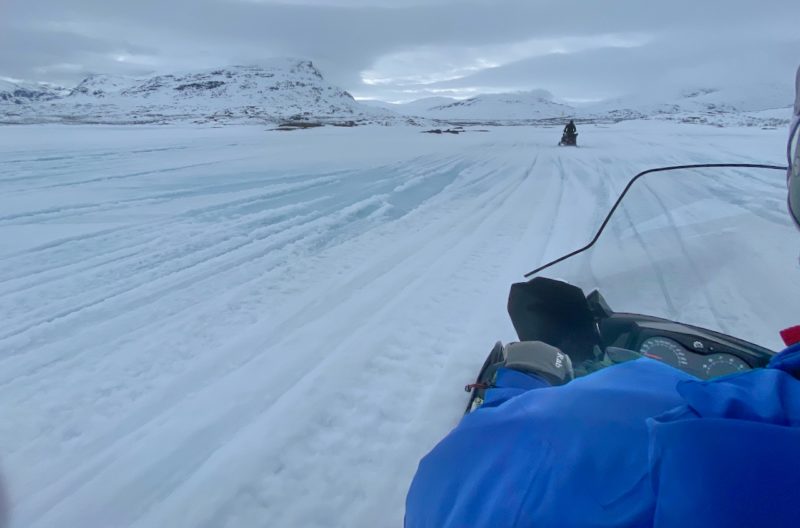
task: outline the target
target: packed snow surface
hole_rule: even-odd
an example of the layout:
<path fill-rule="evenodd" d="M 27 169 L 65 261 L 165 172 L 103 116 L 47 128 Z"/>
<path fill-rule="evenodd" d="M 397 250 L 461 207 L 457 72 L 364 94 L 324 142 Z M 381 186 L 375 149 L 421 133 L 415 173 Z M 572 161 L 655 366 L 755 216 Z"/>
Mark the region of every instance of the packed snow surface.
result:
<path fill-rule="evenodd" d="M 0 128 L 0 461 L 13 510 L 12 527 L 386 527 L 402 525 L 404 496 L 418 461 L 459 419 L 465 404 L 464 384 L 470 382 L 495 340 L 515 339 L 504 308 L 508 289 L 524 272 L 587 241 L 630 175 L 663 164 L 732 161 L 782 162 L 785 131 L 710 127 L 650 121 L 581 127 L 581 149 L 555 147 L 561 130 L 514 127 L 438 137 L 409 128 L 318 129 L 285 133 L 260 128 L 21 126 Z M 586 282 L 605 284 L 601 271 L 609 268 L 609 302 L 619 310 L 646 309 L 681 320 L 705 321 L 719 329 L 778 348 L 777 331 L 800 312 L 788 297 L 798 289 L 797 238 L 784 212 L 785 182 L 781 172 L 749 174 L 737 185 L 723 179 L 659 180 L 642 186 L 645 200 L 627 209 L 608 233 L 609 248 Z M 752 247 L 732 242 L 731 236 L 766 226 L 770 236 L 751 236 Z M 693 240 L 720 232 L 722 243 L 692 252 Z M 652 246 L 644 242 L 651 233 L 663 233 Z"/>

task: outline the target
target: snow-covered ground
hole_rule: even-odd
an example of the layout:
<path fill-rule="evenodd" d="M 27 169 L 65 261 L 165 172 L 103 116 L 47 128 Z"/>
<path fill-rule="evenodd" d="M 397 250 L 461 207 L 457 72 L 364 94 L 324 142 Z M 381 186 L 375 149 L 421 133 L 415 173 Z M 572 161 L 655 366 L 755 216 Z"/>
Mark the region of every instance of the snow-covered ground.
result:
<path fill-rule="evenodd" d="M 0 454 L 16 527 L 318 527 L 400 527 L 405 494 L 418 460 L 458 421 L 466 401 L 462 386 L 471 380 L 495 340 L 515 338 L 504 308 L 509 285 L 538 264 L 585 243 L 631 174 L 662 164 L 735 161 L 783 162 L 785 131 L 709 127 L 649 121 L 581 127 L 581 149 L 554 147 L 561 130 L 514 127 L 451 136 L 422 134 L 415 128 L 318 129 L 286 133 L 265 131 L 262 127 L 89 127 L 25 126 L 0 128 Z M 785 297 L 798 287 L 797 239 L 782 212 L 783 175 L 767 172 L 716 195 L 730 208 L 702 207 L 697 180 L 689 186 L 701 211 L 668 213 L 651 194 L 641 221 L 609 230 L 615 243 L 666 227 L 684 251 L 666 255 L 645 251 L 660 287 L 615 278 L 614 307 L 652 295 L 679 316 L 701 317 L 710 293 L 724 292 L 711 318 L 727 330 L 777 348 L 777 333 L 797 311 Z M 678 287 L 674 272 L 694 237 L 718 230 L 726 236 L 745 225 L 733 211 L 751 211 L 775 229 L 749 249 L 726 240 L 695 269 L 685 299 L 667 294 Z M 741 289 L 762 297 L 757 305 L 717 283 L 722 260 L 758 266 L 771 281 Z M 635 250 L 620 252 L 620 266 L 631 268 Z M 671 185 L 668 198 L 679 202 L 683 187 Z M 690 223 L 690 236 L 676 235 Z"/>

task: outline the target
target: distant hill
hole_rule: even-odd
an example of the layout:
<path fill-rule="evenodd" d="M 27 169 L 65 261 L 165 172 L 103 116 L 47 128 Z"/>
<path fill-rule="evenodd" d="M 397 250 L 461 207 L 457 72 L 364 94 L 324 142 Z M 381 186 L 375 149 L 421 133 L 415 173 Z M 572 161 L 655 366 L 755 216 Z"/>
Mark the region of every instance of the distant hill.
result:
<path fill-rule="evenodd" d="M 445 97 L 433 97 L 421 99 L 407 103 L 395 104 L 376 101 L 369 101 L 365 103 L 384 109 L 390 109 L 398 114 L 428 118 L 444 121 L 461 122 L 465 121 L 486 122 L 525 122 L 546 119 L 557 119 L 571 116 L 576 112 L 573 107 L 553 101 L 552 95 L 542 89 L 537 91 L 503 94 L 486 94 L 463 100 Z"/>
<path fill-rule="evenodd" d="M 399 119 L 395 114 L 359 104 L 349 93 L 328 83 L 310 61 L 279 59 L 260 66 L 239 66 L 182 74 L 161 75 L 145 78 L 102 75 L 90 75 L 74 88 L 64 93 L 39 92 L 27 93 L 18 85 L 6 83 L 0 87 L 0 94 L 11 94 L 0 100 L 0 120 L 19 122 L 66 122 L 135 123 L 188 121 L 211 122 L 282 122 L 288 120 L 375 122 Z"/>
<path fill-rule="evenodd" d="M 794 97 L 791 85 L 763 83 L 754 83 L 747 85 L 741 85 L 722 87 L 701 87 L 671 91 L 662 91 L 635 94 L 583 107 L 580 110 L 581 114 L 591 116 L 615 116 L 622 119 L 641 118 L 692 119 L 721 123 L 752 114 L 787 108 L 791 105 Z"/>
<path fill-rule="evenodd" d="M 782 112 L 793 103 L 793 85 L 754 82 L 748 85 L 710 86 L 679 90 L 653 90 L 588 105 L 570 105 L 557 102 L 549 92 L 542 90 L 516 93 L 486 94 L 461 100 L 445 97 L 430 97 L 403 104 L 370 101 L 358 102 L 346 91 L 327 82 L 310 61 L 291 59 L 275 59 L 259 66 L 237 66 L 195 72 L 138 78 L 106 75 L 91 75 L 70 90 L 46 84 L 20 83 L 0 80 L 0 123 L 114 123 L 118 124 L 191 122 L 202 123 L 270 123 L 301 122 L 343 124 L 430 124 L 434 121 L 458 124 L 557 124 L 571 118 L 587 121 L 613 121 L 637 119 L 664 119 L 723 125 L 781 126 L 789 119 Z"/>
<path fill-rule="evenodd" d="M 52 100 L 66 95 L 69 91 L 60 87 L 47 84 L 21 83 L 0 80 L 0 108 L 9 105 L 25 105 L 40 101 Z"/>

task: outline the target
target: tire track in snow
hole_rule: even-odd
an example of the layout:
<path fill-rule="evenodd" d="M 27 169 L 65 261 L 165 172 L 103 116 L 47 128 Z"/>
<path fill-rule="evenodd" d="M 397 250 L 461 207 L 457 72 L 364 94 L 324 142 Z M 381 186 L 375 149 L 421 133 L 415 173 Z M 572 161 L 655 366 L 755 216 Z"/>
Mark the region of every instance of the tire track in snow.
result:
<path fill-rule="evenodd" d="M 50 323 L 61 318 L 71 316 L 87 308 L 91 308 L 100 304 L 106 303 L 110 298 L 105 294 L 105 290 L 99 289 L 105 295 L 93 302 L 84 306 L 72 307 L 65 312 L 54 314 L 51 313 L 45 323 Z M 225 269 L 229 270 L 246 263 L 253 259 L 252 255 L 245 258 L 238 259 Z M 146 287 L 152 289 L 153 280 L 145 280 L 135 284 L 133 288 Z M 193 281 L 203 280 L 219 272 L 220 268 L 212 268 L 212 270 L 209 274 L 194 278 Z M 264 257 L 275 248 L 271 246 L 264 249 L 259 250 L 257 257 Z M 3 337 L 8 338 L 35 327 L 33 326 L 5 334 Z M 244 240 L 243 244 L 247 245 L 256 240 L 260 240 L 261 236 L 255 236 L 251 233 L 248 240 Z M 304 235 L 301 233 L 296 237 L 288 242 L 291 243 L 305 239 Z M 186 272 L 189 268 L 184 267 L 171 271 L 168 275 L 180 272 Z M 122 292 L 118 292 L 115 296 L 127 294 L 131 292 L 132 288 L 126 288 Z M 204 257 L 199 262 L 204 266 L 210 262 L 208 258 Z M 159 258 L 155 260 L 160 263 L 172 261 L 172 259 Z M 225 251 L 217 256 L 226 256 L 230 255 L 231 251 Z M 322 232 L 317 239 L 326 239 L 326 233 Z M 328 213 L 318 214 L 318 218 L 324 219 Z M 315 223 L 308 231 L 312 231 L 317 228 Z M 334 203 L 333 209 L 341 206 Z M 24 318 L 29 319 L 30 315 L 24 315 Z M 186 285 L 185 280 L 179 287 Z M 39 326 L 43 323 L 38 323 L 34 326 Z M 165 293 L 166 290 L 162 290 L 161 294 Z M 312 238 L 306 238 L 308 242 Z M 267 266 L 266 271 L 270 270 Z M 373 200 L 376 198 L 372 198 L 368 200 Z M 297 221 L 296 217 L 293 221 Z"/>
<path fill-rule="evenodd" d="M 231 225 L 221 226 L 217 231 L 222 234 L 219 243 L 224 243 L 229 241 L 231 228 L 236 226 Z M 239 227 L 242 231 L 257 227 L 262 223 L 265 216 L 261 214 L 261 218 L 255 217 L 257 218 L 249 223 L 242 223 Z M 283 198 L 283 193 L 279 193 L 276 195 L 273 193 L 267 196 L 270 201 L 278 198 Z M 162 263 L 171 261 L 172 257 L 165 258 L 156 256 L 158 257 L 158 261 Z M 367 186 L 362 194 L 373 194 L 371 186 Z M 44 284 L 39 277 L 36 282 L 31 285 L 40 287 Z M 333 201 L 330 210 L 340 207 L 339 202 Z M 313 187 L 313 185 L 303 184 L 299 188 L 304 190 L 308 187 Z M 325 216 L 327 209 L 321 212 L 318 216 Z M 172 243 L 167 242 L 166 246 L 172 246 Z M 253 237 L 252 235 L 249 237 L 258 240 L 258 237 Z M 446 163 L 441 166 L 446 168 L 447 164 Z M 395 185 L 390 182 L 389 181 L 389 186 Z M 203 239 L 203 245 L 207 242 Z M 19 267 L 15 263 L 13 267 Z M 101 284 L 98 288 L 104 288 Z M 27 314 L 21 314 L 26 317 L 27 317 Z M 242 204 L 237 202 L 237 206 Z M 248 201 L 245 205 L 250 205 Z M 160 242 L 164 245 L 164 240 Z M 20 273 L 24 273 L 24 271 L 20 271 Z M 294 191 L 298 189 L 291 189 Z M 122 274 L 129 274 L 126 272 Z M 13 264 L 9 264 L 10 267 Z M 85 294 L 85 291 L 81 291 Z"/>
<path fill-rule="evenodd" d="M 692 273 L 697 281 L 691 293 L 694 294 L 699 291 L 705 301 L 705 305 L 711 315 L 716 323 L 717 327 L 727 332 L 728 326 L 715 306 L 708 292 L 706 285 L 707 281 L 704 280 L 701 272 L 691 253 L 688 251 L 680 230 L 676 225 L 674 216 L 669 207 L 667 207 L 659 193 L 654 191 L 646 182 L 644 188 L 650 193 L 654 200 L 659 206 L 667 220 L 667 228 L 673 233 L 679 250 L 682 257 L 682 261 L 688 263 L 688 268 Z M 676 311 L 674 319 L 681 320 L 681 315 L 674 304 L 670 302 L 670 308 Z M 666 278 L 662 278 L 663 284 L 667 283 Z"/>
<path fill-rule="evenodd" d="M 383 350 L 369 350 L 361 357 L 341 357 L 363 339 L 372 325 L 369 321 L 377 321 L 409 298 L 425 282 L 440 283 L 443 277 L 451 276 L 452 265 L 443 266 L 440 262 L 463 262 L 457 269 L 463 274 L 464 258 L 466 253 L 467 261 L 486 256 L 486 248 L 479 243 L 486 237 L 473 238 L 461 236 L 462 233 L 477 233 L 494 232 L 503 227 L 495 218 L 505 202 L 518 186 L 518 181 L 495 199 L 476 209 L 490 213 L 459 224 L 459 231 L 453 235 L 455 242 L 445 254 L 439 253 L 428 264 L 426 273 L 409 281 L 404 277 L 401 282 L 406 285 L 400 295 L 376 312 L 360 307 L 371 316 L 362 322 L 360 331 L 355 334 L 346 334 L 345 340 L 335 347 L 336 339 L 324 339 L 332 348 L 320 364 L 315 364 L 314 368 L 307 371 L 284 391 L 278 391 L 279 397 L 258 418 L 259 423 L 267 421 L 273 413 L 281 414 L 281 407 L 287 402 L 297 401 L 293 394 L 297 392 L 304 394 L 303 399 L 311 398 L 315 392 L 318 398 L 328 400 L 332 396 L 319 386 L 324 387 L 324 379 L 337 379 L 351 371 L 360 371 L 367 377 L 381 374 L 381 363 L 387 363 L 393 366 L 392 372 L 398 373 L 400 356 L 387 356 Z M 332 410 L 325 412 L 325 416 L 312 419 L 308 431 L 296 431 L 291 434 L 273 450 L 281 453 L 281 459 L 294 453 L 310 452 L 309 445 L 319 441 L 329 427 L 345 418 L 336 416 L 336 410 L 342 409 L 347 416 L 352 405 L 357 405 L 362 413 L 366 403 L 380 415 L 383 411 L 382 403 L 368 395 L 376 393 L 367 389 L 367 380 L 351 380 L 353 386 L 358 387 L 356 396 L 345 391 L 333 396 L 332 400 L 341 403 Z M 219 525 L 224 519 L 212 516 L 204 525 L 212 526 Z M 419 320 L 413 323 L 402 321 L 404 327 L 417 327 L 424 322 Z M 444 363 L 428 360 L 425 364 L 441 369 Z M 391 443 L 392 431 L 388 431 L 383 438 L 373 438 Z M 364 461 L 359 461 L 357 456 L 351 465 L 354 469 L 364 465 Z M 318 431 L 315 425 L 320 420 L 330 425 Z M 243 469 L 254 475 L 264 471 L 248 467 Z M 288 521 L 275 518 L 267 512 L 261 512 L 269 515 L 279 525 Z M 393 421 L 388 410 L 383 415 L 384 421 Z M 306 404 L 303 408 L 320 409 L 320 405 Z M 443 299 L 434 297 L 430 302 L 444 304 Z M 338 446 L 327 446 L 326 450 L 340 451 Z M 220 509 L 224 517 L 231 512 L 224 507 Z M 412 396 L 408 395 L 403 401 L 403 405 L 407 405 Z M 448 296 L 452 294 L 447 287 L 442 295 Z M 397 265 L 391 272 L 392 277 L 397 275 Z M 340 506 L 354 506 L 345 503 L 348 499 L 344 499 Z M 241 449 L 232 449 L 234 456 Z M 355 430 L 351 427 L 347 427 L 352 434 Z M 409 376 L 408 381 L 412 384 L 413 378 Z M 405 423 L 405 419 L 400 419 L 399 424 Z M 491 222 L 492 229 L 485 228 Z M 428 252 L 417 251 L 423 255 Z M 278 461 L 279 466 L 286 463 Z M 269 475 L 273 471 L 265 471 Z"/>
<path fill-rule="evenodd" d="M 303 227 L 311 235 L 274 250 L 276 257 L 243 251 L 218 257 L 190 282 L 191 271 L 162 278 L 153 291 L 143 287 L 113 301 L 93 319 L 82 319 L 48 333 L 30 332 L 43 341 L 29 344 L 17 378 L 0 388 L 5 407 L 0 432 L 21 526 L 84 525 L 88 522 L 147 527 L 173 525 L 319 525 L 370 526 L 401 523 L 403 496 L 416 461 L 458 417 L 463 406 L 462 375 L 472 376 L 494 338 L 510 329 L 501 308 L 509 282 L 595 220 L 592 200 L 606 187 L 581 172 L 593 162 L 600 168 L 633 156 L 622 147 L 611 153 L 537 149 L 500 129 L 477 148 L 469 136 L 439 142 L 443 150 L 459 144 L 458 157 L 469 161 L 449 187 L 436 192 L 436 181 L 408 187 L 424 163 L 454 164 L 452 153 L 418 157 L 402 171 L 358 196 L 352 190 L 369 183 L 368 171 L 334 191 L 329 198 L 341 208 L 375 197 L 375 209 L 366 208 L 330 232 Z M 158 261 L 157 228 L 181 244 L 211 242 L 226 232 L 238 236 L 246 222 L 259 222 L 259 201 L 191 215 L 180 198 L 181 213 L 144 226 L 127 240 Z M 85 240 L 82 252 L 27 252 L 54 267 L 35 278 L 53 278 L 46 287 L 24 290 L 30 294 L 57 286 L 68 300 L 70 271 L 85 278 L 94 273 L 77 271 L 101 262 L 87 259 L 96 240 L 116 258 L 134 246 L 113 243 L 114 234 Z M 194 220 L 199 230 L 193 243 L 171 230 Z M 35 283 L 23 277 L 1 284 L 0 289 Z M 136 267 L 123 259 L 114 266 L 120 273 Z M 213 267 L 243 258 L 239 267 Z M 302 206 L 297 217 L 320 208 Z M 549 157 L 564 158 L 559 171 Z M 389 190 L 406 193 L 393 202 Z M 617 136 L 621 146 L 635 134 Z M 304 508 L 287 497 L 304 497 Z M 375 473 L 394 477 L 377 482 Z"/>
<path fill-rule="evenodd" d="M 385 356 L 384 352 L 376 350 L 370 354 L 365 367 L 367 371 L 371 369 L 370 365 L 375 362 L 379 362 L 384 360 Z M 335 397 L 332 400 L 342 403 L 346 407 L 355 402 L 362 399 L 349 397 L 346 393 Z M 485 259 L 487 256 L 486 247 L 479 247 L 471 252 L 470 258 L 474 258 L 478 255 Z M 503 210 L 507 208 L 503 205 L 499 205 L 497 206 L 485 207 L 495 216 L 500 213 L 504 212 L 509 213 Z M 300 433 L 296 436 L 298 442 L 306 444 L 308 440 L 308 435 L 304 433 Z M 218 525 L 222 522 L 220 518 L 213 517 L 207 524 L 211 526 Z M 497 222 L 495 219 L 495 227 L 490 230 L 492 232 L 503 230 L 503 223 Z M 326 361 L 326 365 L 339 363 L 338 359 L 327 358 Z M 466 273 L 463 265 L 458 267 L 457 275 Z M 398 361 L 398 356 L 387 358 L 388 363 L 392 363 Z M 348 371 L 350 368 L 338 365 L 338 370 Z M 367 398 L 368 392 L 364 396 L 363 401 L 374 400 L 374 398 Z M 408 398 L 403 398 L 403 405 L 404 407 L 408 405 Z M 476 241 L 472 241 L 466 246 L 471 247 L 475 246 Z M 362 382 L 355 382 L 354 385 L 359 387 L 363 387 Z M 459 239 L 459 246 L 465 243 L 466 239 Z M 290 440 L 286 443 L 293 446 L 295 442 Z M 403 293 L 408 292 L 412 288 L 404 288 Z M 469 233 L 475 233 L 476 229 L 469 229 Z M 377 412 L 381 412 L 380 403 L 377 407 Z M 503 204 L 507 202 L 507 197 L 503 200 Z M 288 394 L 281 397 L 284 398 L 289 398 Z M 391 417 L 383 416 L 391 421 Z M 480 239 L 485 239 L 485 237 L 477 237 Z M 346 351 L 349 347 L 345 345 L 345 349 Z M 311 376 L 315 374 L 309 373 L 308 376 Z M 325 418 L 326 422 L 331 418 Z M 408 324 L 404 324 L 404 326 L 409 326 Z M 439 367 L 441 368 L 442 364 L 440 363 Z M 485 219 L 483 223 L 487 223 Z M 491 251 L 487 254 L 491 255 Z M 429 364 L 427 360 L 425 364 Z M 435 350 L 435 343 L 433 347 Z M 315 383 L 311 385 L 317 385 Z M 267 474 L 271 474 L 269 471 Z M 157 523 L 162 521 L 156 521 Z"/>

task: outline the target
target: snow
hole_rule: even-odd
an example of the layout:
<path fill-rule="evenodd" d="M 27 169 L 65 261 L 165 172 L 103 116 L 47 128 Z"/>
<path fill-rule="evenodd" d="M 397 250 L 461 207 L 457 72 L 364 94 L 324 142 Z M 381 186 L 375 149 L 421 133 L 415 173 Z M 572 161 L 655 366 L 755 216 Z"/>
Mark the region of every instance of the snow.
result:
<path fill-rule="evenodd" d="M 787 108 L 793 100 L 793 88 L 790 84 L 760 83 L 752 83 L 748 85 L 737 85 L 717 87 L 705 87 L 687 88 L 677 91 L 657 91 L 632 95 L 591 105 L 586 108 L 596 113 L 625 110 L 634 111 L 649 115 L 656 114 L 671 114 L 699 112 L 708 113 L 731 113 L 754 112 L 779 108 Z"/>
<path fill-rule="evenodd" d="M 32 83 L 22 83 L 14 82 L 0 78 L 0 115 L 2 115 L 2 108 L 12 105 L 22 105 L 40 101 L 50 100 L 64 95 L 65 91 L 61 87 L 40 83 L 36 84 Z"/>
<path fill-rule="evenodd" d="M 416 113 L 420 115 L 425 115 L 426 111 L 436 107 L 445 106 L 456 102 L 459 100 L 453 98 L 437 96 L 435 97 L 428 97 L 397 105 L 401 108 L 400 113 L 412 115 Z"/>
<path fill-rule="evenodd" d="M 456 103 L 458 99 L 447 97 L 427 97 L 403 103 L 391 103 L 378 100 L 360 100 L 359 102 L 366 105 L 389 110 L 404 115 L 415 116 L 424 116 L 428 114 L 432 108 Z"/>
<path fill-rule="evenodd" d="M 503 94 L 485 94 L 462 100 L 438 97 L 422 99 L 403 104 L 395 105 L 396 112 L 407 115 L 452 121 L 495 122 L 500 121 L 511 121 L 520 122 L 574 115 L 575 109 L 567 105 L 553 101 L 552 95 L 542 90 Z"/>
<path fill-rule="evenodd" d="M 760 82 L 755 82 L 745 85 L 685 88 L 677 91 L 664 89 L 639 93 L 580 107 L 576 112 L 586 119 L 609 119 L 622 120 L 646 118 L 723 126 L 786 127 L 791 116 L 790 106 L 794 96 L 791 85 Z"/>
<path fill-rule="evenodd" d="M 697 87 L 678 90 L 656 89 L 590 105 L 572 106 L 556 101 L 551 93 L 541 90 L 513 93 L 484 94 L 462 100 L 443 97 L 426 98 L 402 104 L 367 101 L 358 102 L 346 91 L 329 83 L 311 61 L 287 58 L 268 59 L 258 65 L 225 67 L 144 77 L 132 77 L 98 74 L 91 75 L 70 90 L 44 84 L 18 83 L 0 80 L 0 124 L 64 123 L 69 124 L 163 124 L 209 123 L 227 125 L 295 122 L 304 121 L 320 124 L 359 125 L 369 124 L 433 126 L 432 120 L 455 124 L 518 125 L 538 125 L 560 123 L 570 117 L 586 122 L 614 122 L 622 120 L 656 119 L 722 126 L 774 127 L 787 125 L 793 98 L 790 84 L 753 83 L 739 86 Z M 784 112 L 778 117 L 762 115 L 772 111 Z"/>
<path fill-rule="evenodd" d="M 472 379 L 494 341 L 515 338 L 504 308 L 508 289 L 524 272 L 586 242 L 629 177 L 645 168 L 672 163 L 737 161 L 782 162 L 786 131 L 702 126 L 645 121 L 581 127 L 582 148 L 556 148 L 559 128 L 503 127 L 457 135 L 430 135 L 405 127 L 326 128 L 284 133 L 258 127 L 122 126 L 17 126 L 0 128 L 0 423 L 0 460 L 12 503 L 14 527 L 401 526 L 405 493 L 419 459 L 458 421 L 467 398 L 461 387 Z M 646 199 L 625 211 L 642 219 L 609 227 L 609 251 L 599 257 L 588 282 L 608 280 L 610 302 L 617 309 L 666 306 L 678 317 L 703 317 L 737 335 L 778 347 L 777 332 L 799 308 L 786 292 L 798 291 L 797 237 L 783 212 L 784 174 L 758 174 L 738 183 L 692 181 L 688 188 L 669 179 L 643 187 Z M 763 222 L 771 234 L 744 248 L 732 242 L 737 230 L 756 230 Z M 695 236 L 722 233 L 719 244 L 693 254 Z M 651 252 L 627 242 L 660 232 Z M 685 283 L 675 271 L 682 260 L 696 267 Z M 650 192 L 663 184 L 662 203 L 679 206 L 666 213 Z M 760 269 L 760 281 L 741 284 L 741 273 Z M 748 210 L 762 221 L 739 221 Z M 681 260 L 676 241 L 692 258 Z"/>
<path fill-rule="evenodd" d="M 520 124 L 547 124 L 571 118 L 595 122 L 612 122 L 622 120 L 657 119 L 722 126 L 786 126 L 791 115 L 790 106 L 793 100 L 793 92 L 790 84 L 752 83 L 748 85 L 686 88 L 678 91 L 664 89 L 645 91 L 591 104 L 569 105 L 555 101 L 552 95 L 543 90 L 515 93 L 485 94 L 463 100 L 455 100 L 448 98 L 427 98 L 402 104 L 364 102 L 371 106 L 392 110 L 398 114 L 435 119 L 453 123 Z"/>
<path fill-rule="evenodd" d="M 65 122 L 114 124 L 196 122 L 235 123 L 250 121 L 262 123 L 290 120 L 311 120 L 379 122 L 383 120 L 398 120 L 396 115 L 357 103 L 349 93 L 326 82 L 322 75 L 310 61 L 291 59 L 274 59 L 257 66 L 236 66 L 193 72 L 138 78 L 97 74 L 89 76 L 63 97 L 34 101 L 24 107 L 3 105 L 0 91 L 0 121 L 11 123 Z"/>

